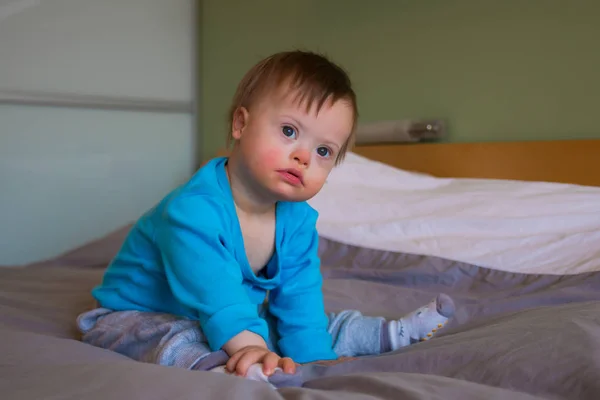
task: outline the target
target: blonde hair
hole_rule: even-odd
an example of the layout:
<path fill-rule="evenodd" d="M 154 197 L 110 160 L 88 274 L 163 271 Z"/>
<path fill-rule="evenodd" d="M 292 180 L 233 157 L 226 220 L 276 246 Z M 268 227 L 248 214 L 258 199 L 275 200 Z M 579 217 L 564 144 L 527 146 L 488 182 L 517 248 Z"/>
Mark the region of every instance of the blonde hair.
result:
<path fill-rule="evenodd" d="M 233 119 L 236 112 L 241 106 L 249 110 L 251 106 L 257 103 L 267 94 L 285 84 L 289 84 L 291 89 L 297 91 L 298 99 L 301 103 L 305 102 L 308 111 L 315 103 L 319 111 L 328 100 L 334 103 L 341 99 L 348 102 L 352 108 L 353 114 L 353 120 L 351 133 L 339 152 L 335 161 L 336 165 L 343 161 L 345 154 L 354 144 L 355 129 L 358 116 L 356 96 L 347 73 L 340 67 L 329 60 L 323 55 L 311 52 L 297 50 L 277 53 L 262 60 L 251 68 L 244 76 L 238 85 L 228 114 L 229 126 L 233 123 Z M 227 140 L 228 147 L 233 141 L 230 130 Z"/>

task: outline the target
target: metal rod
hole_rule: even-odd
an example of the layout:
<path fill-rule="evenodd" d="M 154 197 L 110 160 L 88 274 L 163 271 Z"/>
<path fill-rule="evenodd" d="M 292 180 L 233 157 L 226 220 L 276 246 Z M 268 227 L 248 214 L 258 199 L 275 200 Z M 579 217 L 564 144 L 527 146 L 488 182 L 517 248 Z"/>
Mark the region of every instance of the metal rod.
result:
<path fill-rule="evenodd" d="M 33 106 L 45 106 L 79 108 L 104 109 L 117 110 L 156 112 L 181 113 L 189 113 L 193 112 L 193 102 L 189 101 L 167 100 L 161 99 L 126 97 L 116 97 L 95 95 L 60 93 L 37 92 L 17 90 L 0 89 L 0 104 L 28 105 Z"/>

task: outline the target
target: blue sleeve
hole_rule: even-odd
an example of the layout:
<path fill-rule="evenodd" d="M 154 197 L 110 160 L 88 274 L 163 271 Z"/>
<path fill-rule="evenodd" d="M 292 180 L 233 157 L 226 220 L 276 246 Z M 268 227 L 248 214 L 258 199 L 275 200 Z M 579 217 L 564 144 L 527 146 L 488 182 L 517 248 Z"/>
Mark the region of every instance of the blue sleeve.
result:
<path fill-rule="evenodd" d="M 287 251 L 283 256 L 281 262 L 281 285 L 269 293 L 269 310 L 277 318 L 277 328 L 280 338 L 278 345 L 282 353 L 300 364 L 320 360 L 331 360 L 339 358 L 334 352 L 331 335 L 327 332 L 328 320 L 325 311 L 322 290 L 322 279 L 318 254 L 318 234 L 316 228 L 317 213 L 311 208 L 306 207 L 306 215 L 294 215 L 294 220 L 299 221 L 299 225 L 288 239 L 286 247 Z"/>
<path fill-rule="evenodd" d="M 264 320 L 258 317 L 257 304 L 252 304 L 242 283 L 243 277 L 240 266 L 226 246 L 230 238 L 226 237 L 223 220 L 227 218 L 224 208 L 208 196 L 196 196 L 179 196 L 167 206 L 155 234 L 164 266 L 166 277 L 173 294 L 178 301 L 197 312 L 200 325 L 212 351 L 218 351 L 228 340 L 246 329 L 262 336 L 266 341 L 268 337 L 268 329 Z"/>

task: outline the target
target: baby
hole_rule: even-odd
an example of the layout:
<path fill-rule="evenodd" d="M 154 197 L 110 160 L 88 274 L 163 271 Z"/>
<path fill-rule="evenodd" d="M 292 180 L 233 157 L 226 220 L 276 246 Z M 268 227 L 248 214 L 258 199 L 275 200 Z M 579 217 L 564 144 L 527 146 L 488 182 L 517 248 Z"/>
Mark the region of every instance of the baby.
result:
<path fill-rule="evenodd" d="M 258 366 L 267 378 L 275 372 L 294 374 L 299 364 L 317 362 L 334 362 L 345 357 L 381 354 L 429 338 L 453 315 L 454 303 L 443 293 L 421 308 L 397 320 L 365 316 L 354 310 L 326 314 L 321 287 L 322 280 L 318 255 L 317 213 L 305 202 L 318 193 L 333 167 L 340 163 L 351 146 L 357 118 L 356 97 L 346 72 L 323 56 L 309 52 L 293 51 L 275 54 L 259 62 L 243 78 L 236 91 L 230 113 L 229 142 L 233 144 L 229 157 L 215 158 L 200 168 L 190 180 L 170 193 L 137 221 L 97 287 L 91 292 L 99 307 L 79 316 L 77 321 L 84 342 L 115 351 L 140 361 L 197 370 L 223 370 L 242 376 Z"/>

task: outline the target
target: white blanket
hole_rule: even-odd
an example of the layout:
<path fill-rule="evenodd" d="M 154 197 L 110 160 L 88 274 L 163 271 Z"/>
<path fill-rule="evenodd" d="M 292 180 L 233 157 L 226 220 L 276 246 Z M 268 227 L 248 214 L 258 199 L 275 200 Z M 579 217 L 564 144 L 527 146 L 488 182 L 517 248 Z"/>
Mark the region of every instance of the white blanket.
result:
<path fill-rule="evenodd" d="M 403 171 L 350 153 L 342 165 L 333 170 L 323 190 L 309 202 L 320 214 L 318 229 L 322 236 L 348 244 L 391 251 L 437 256 L 496 269 L 521 273 L 574 274 L 600 270 L 600 188 L 552 183 L 478 179 L 447 179 Z"/>

